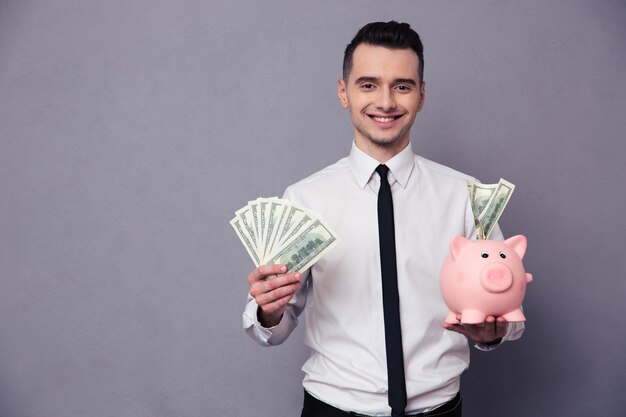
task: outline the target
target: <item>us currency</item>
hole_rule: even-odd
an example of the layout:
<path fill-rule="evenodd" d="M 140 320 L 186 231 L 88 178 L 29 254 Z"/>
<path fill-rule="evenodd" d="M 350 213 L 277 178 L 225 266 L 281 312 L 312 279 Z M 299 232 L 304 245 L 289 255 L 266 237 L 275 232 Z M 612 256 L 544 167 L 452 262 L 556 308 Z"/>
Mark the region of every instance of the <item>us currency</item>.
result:
<path fill-rule="evenodd" d="M 260 222 L 259 229 L 259 234 L 260 244 L 259 248 L 264 250 L 265 248 L 264 244 L 265 240 L 265 235 L 267 231 L 266 224 L 267 226 L 266 210 L 268 203 L 267 199 L 262 198 L 258 200 L 258 217 Z M 262 251 L 261 254 L 263 256 L 265 255 Z"/>
<path fill-rule="evenodd" d="M 301 232 L 285 244 L 286 245 L 266 262 L 269 264 L 284 264 L 287 268 L 287 272 L 302 272 L 319 260 L 325 253 L 331 249 L 338 243 L 338 239 L 333 231 L 319 219 L 316 219 Z"/>
<path fill-rule="evenodd" d="M 288 266 L 288 272 L 302 271 L 317 261 L 336 245 L 339 240 L 335 232 L 315 213 L 305 208 L 294 205 L 287 199 L 271 198 L 259 198 L 250 202 L 241 209 L 236 211 L 235 216 L 230 223 L 256 266 L 264 264 L 282 263 Z"/>
<path fill-rule="evenodd" d="M 252 217 L 252 224 L 254 225 L 254 229 L 253 230 L 255 238 L 255 242 L 259 242 L 260 238 L 259 233 L 259 217 L 257 207 L 259 202 L 255 200 L 248 203 L 248 207 Z M 244 210 L 247 208 L 243 208 L 240 210 Z"/>
<path fill-rule="evenodd" d="M 497 188 L 498 184 L 483 184 L 474 182 L 473 185 L 474 191 L 473 189 L 472 205 L 473 211 L 475 218 L 479 218 L 481 214 L 482 214 L 492 198 Z"/>
<path fill-rule="evenodd" d="M 473 213 L 476 226 L 478 239 L 488 239 L 490 235 L 501 216 L 515 188 L 513 184 L 501 178 L 497 184 L 484 184 L 474 181 L 468 181 L 468 188 L 470 195 Z"/>
<path fill-rule="evenodd" d="M 265 208 L 263 215 L 264 220 L 263 235 L 263 239 L 262 246 L 265 252 L 262 257 L 266 257 L 269 253 L 271 249 L 271 245 L 270 244 L 273 233 L 276 228 L 276 224 L 275 224 L 279 217 L 278 213 L 281 209 L 282 206 L 278 198 L 270 198 L 265 201 L 260 205 Z"/>
<path fill-rule="evenodd" d="M 257 245 L 256 236 L 254 229 L 255 227 L 252 208 L 248 205 L 243 208 L 237 211 L 235 218 L 240 220 L 240 224 L 244 227 L 251 242 L 255 249 Z"/>
<path fill-rule="evenodd" d="M 236 217 L 230 221 L 231 226 L 233 227 L 237 235 L 243 244 L 248 253 L 254 262 L 255 266 L 259 266 L 261 264 L 261 260 L 257 252 L 256 247 L 253 243 L 252 238 L 247 232 L 243 226 L 242 220 L 238 217 Z"/>
<path fill-rule="evenodd" d="M 275 199 L 277 200 L 271 203 L 272 207 L 270 211 L 270 220 L 268 224 L 270 229 L 265 242 L 267 255 L 271 255 L 276 250 L 282 226 L 285 222 L 288 208 L 290 207 L 290 203 L 285 200 Z"/>
<path fill-rule="evenodd" d="M 485 239 L 483 227 L 478 219 L 492 197 L 497 187 L 497 184 L 483 184 L 474 181 L 468 182 L 468 186 L 471 186 L 470 196 L 471 196 L 473 214 L 477 233 L 477 239 Z"/>
<path fill-rule="evenodd" d="M 482 227 L 484 238 L 487 239 L 501 216 L 505 208 L 508 203 L 515 188 L 513 184 L 503 179 L 501 179 L 494 194 L 483 211 L 481 213 L 478 219 Z"/>
<path fill-rule="evenodd" d="M 291 239 L 295 236 L 299 234 L 301 229 L 308 224 L 314 220 L 316 216 L 302 208 L 294 206 L 292 206 L 289 211 L 287 221 L 288 223 L 282 231 L 282 235 L 279 243 L 281 246 Z"/>
<path fill-rule="evenodd" d="M 277 228 L 275 239 L 274 246 L 278 245 L 284 241 L 284 237 L 288 234 L 292 227 L 295 217 L 298 217 L 299 213 L 304 213 L 304 211 L 298 207 L 292 205 L 288 201 L 284 206 L 283 213 L 283 217 Z"/>

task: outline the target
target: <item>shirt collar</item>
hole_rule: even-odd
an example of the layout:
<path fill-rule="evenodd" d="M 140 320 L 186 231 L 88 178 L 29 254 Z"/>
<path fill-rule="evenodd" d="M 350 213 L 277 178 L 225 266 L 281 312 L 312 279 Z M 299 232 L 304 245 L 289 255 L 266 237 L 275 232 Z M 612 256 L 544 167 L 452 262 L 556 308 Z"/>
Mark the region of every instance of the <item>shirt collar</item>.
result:
<path fill-rule="evenodd" d="M 378 161 L 359 149 L 353 141 L 351 152 L 349 156 L 349 163 L 359 187 L 364 188 L 367 184 L 380 163 Z M 414 155 L 411 147 L 409 143 L 402 151 L 387 161 L 385 165 L 389 168 L 391 173 L 397 182 L 405 189 L 408 181 L 413 170 L 415 161 Z M 394 184 L 391 180 L 389 184 Z"/>

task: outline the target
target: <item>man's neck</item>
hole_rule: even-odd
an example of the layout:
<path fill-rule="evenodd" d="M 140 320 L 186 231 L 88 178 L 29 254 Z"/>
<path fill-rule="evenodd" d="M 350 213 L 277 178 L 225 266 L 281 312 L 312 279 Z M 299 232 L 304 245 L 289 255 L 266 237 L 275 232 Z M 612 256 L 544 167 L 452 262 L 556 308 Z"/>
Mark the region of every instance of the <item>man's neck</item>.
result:
<path fill-rule="evenodd" d="M 399 141 L 388 146 L 384 146 L 378 145 L 366 140 L 359 140 L 360 138 L 356 137 L 354 142 L 357 148 L 366 154 L 375 159 L 380 163 L 383 164 L 404 150 L 408 146 L 410 145 L 410 141 L 407 139 L 403 141 Z"/>

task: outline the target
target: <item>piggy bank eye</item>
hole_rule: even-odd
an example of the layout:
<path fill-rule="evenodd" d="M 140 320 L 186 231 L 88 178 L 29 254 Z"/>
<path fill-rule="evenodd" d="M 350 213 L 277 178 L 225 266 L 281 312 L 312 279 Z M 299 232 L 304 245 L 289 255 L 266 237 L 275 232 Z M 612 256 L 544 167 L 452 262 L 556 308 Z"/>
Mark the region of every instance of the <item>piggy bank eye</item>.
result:
<path fill-rule="evenodd" d="M 502 259 L 506 259 L 507 256 L 506 255 L 504 252 L 500 252 L 499 254 Z"/>
<path fill-rule="evenodd" d="M 482 252 L 481 255 L 482 258 L 488 258 L 489 256 L 488 252 Z"/>

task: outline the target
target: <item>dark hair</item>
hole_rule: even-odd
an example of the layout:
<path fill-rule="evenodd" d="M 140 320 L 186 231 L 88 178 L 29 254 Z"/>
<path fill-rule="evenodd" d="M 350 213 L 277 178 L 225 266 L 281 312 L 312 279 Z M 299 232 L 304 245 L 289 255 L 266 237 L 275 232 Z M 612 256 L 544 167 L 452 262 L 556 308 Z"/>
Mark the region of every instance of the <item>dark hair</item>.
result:
<path fill-rule="evenodd" d="M 393 49 L 412 49 L 417 55 L 419 59 L 419 75 L 420 81 L 423 81 L 424 66 L 423 49 L 423 45 L 418 34 L 406 23 L 399 23 L 395 21 L 377 22 L 370 23 L 361 28 L 345 49 L 343 65 L 343 74 L 344 80 L 347 80 L 352 68 L 352 60 L 353 54 L 359 44 L 367 44 L 375 46 L 381 46 Z"/>

